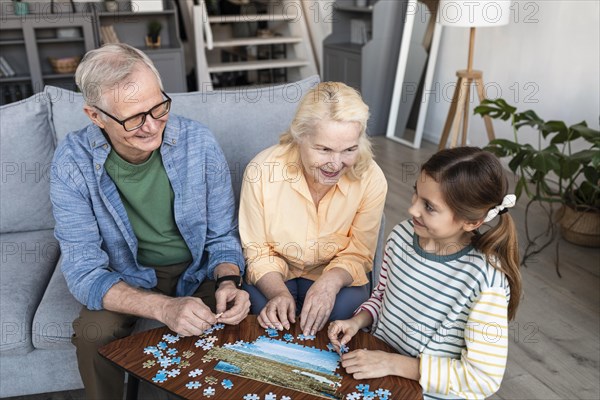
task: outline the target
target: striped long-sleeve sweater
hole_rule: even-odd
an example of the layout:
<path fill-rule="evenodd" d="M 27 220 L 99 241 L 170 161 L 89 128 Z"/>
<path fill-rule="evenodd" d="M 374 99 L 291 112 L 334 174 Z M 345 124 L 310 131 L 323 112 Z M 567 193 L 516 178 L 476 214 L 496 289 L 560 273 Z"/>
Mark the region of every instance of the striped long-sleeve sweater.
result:
<path fill-rule="evenodd" d="M 508 337 L 507 307 L 510 295 L 508 281 L 505 275 L 487 263 L 483 254 L 469 246 L 452 255 L 440 256 L 425 252 L 419 245 L 417 237 L 414 233 L 412 221 L 408 220 L 396 226 L 388 238 L 379 282 L 370 299 L 359 308 L 370 312 L 373 318 L 372 333 L 394 347 L 400 354 L 420 358 L 421 385 L 426 399 L 482 399 L 498 391 L 505 369 L 507 355 Z"/>

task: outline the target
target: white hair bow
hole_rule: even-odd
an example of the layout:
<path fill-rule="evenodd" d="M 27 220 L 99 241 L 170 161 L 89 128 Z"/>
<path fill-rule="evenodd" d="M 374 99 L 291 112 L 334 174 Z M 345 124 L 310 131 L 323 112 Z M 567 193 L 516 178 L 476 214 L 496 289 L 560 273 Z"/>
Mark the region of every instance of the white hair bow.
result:
<path fill-rule="evenodd" d="M 501 204 L 489 210 L 485 219 L 484 218 L 484 223 L 493 220 L 496 216 L 505 212 L 510 208 L 514 207 L 516 203 L 516 196 L 513 194 L 507 194 L 503 199 Z"/>

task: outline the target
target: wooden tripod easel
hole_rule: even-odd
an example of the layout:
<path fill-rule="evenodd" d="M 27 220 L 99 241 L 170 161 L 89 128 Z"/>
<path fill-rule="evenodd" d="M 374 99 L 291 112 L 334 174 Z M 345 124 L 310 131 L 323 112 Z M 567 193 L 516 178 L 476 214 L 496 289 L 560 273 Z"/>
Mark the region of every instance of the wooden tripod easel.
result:
<path fill-rule="evenodd" d="M 467 70 L 459 70 L 456 74 L 458 78 L 448 115 L 443 130 L 439 145 L 440 150 L 445 148 L 450 134 L 452 134 L 451 138 L 450 147 L 456 147 L 458 142 L 458 137 L 461 119 L 462 121 L 462 146 L 466 145 L 467 138 L 469 111 L 471 84 L 474 84 L 480 101 L 485 99 L 482 75 L 482 71 L 472 69 L 473 54 L 475 35 L 475 27 L 470 27 L 470 40 Z M 495 139 L 492 121 L 488 116 L 484 116 L 484 121 L 489 141 Z"/>

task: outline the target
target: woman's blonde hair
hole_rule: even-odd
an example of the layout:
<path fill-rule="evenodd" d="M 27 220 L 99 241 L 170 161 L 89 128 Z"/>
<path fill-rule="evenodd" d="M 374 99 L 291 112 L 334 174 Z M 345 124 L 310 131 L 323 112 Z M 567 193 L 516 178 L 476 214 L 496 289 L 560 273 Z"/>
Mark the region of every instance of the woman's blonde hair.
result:
<path fill-rule="evenodd" d="M 358 159 L 348 173 L 350 179 L 359 179 L 368 168 L 373 158 L 372 148 L 370 140 L 366 133 L 367 123 L 369 116 L 369 108 L 364 102 L 359 92 L 343 83 L 339 82 L 322 82 L 308 92 L 301 101 L 295 116 L 289 128 L 280 138 L 280 144 L 289 145 L 288 151 L 296 151 L 299 144 L 304 136 L 312 134 L 317 124 L 323 121 L 329 122 L 356 123 L 360 125 L 360 131 L 358 147 Z"/>

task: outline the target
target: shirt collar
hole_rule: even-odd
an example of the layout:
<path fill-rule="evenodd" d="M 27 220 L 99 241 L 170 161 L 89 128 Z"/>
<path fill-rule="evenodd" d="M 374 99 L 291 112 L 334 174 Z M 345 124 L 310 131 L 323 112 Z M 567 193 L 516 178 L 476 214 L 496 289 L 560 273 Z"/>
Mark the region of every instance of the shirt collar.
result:
<path fill-rule="evenodd" d="M 172 146 L 176 146 L 179 141 L 179 137 L 181 129 L 180 130 L 180 121 L 179 117 L 173 114 L 170 114 L 163 135 L 163 144 L 167 144 Z"/>

